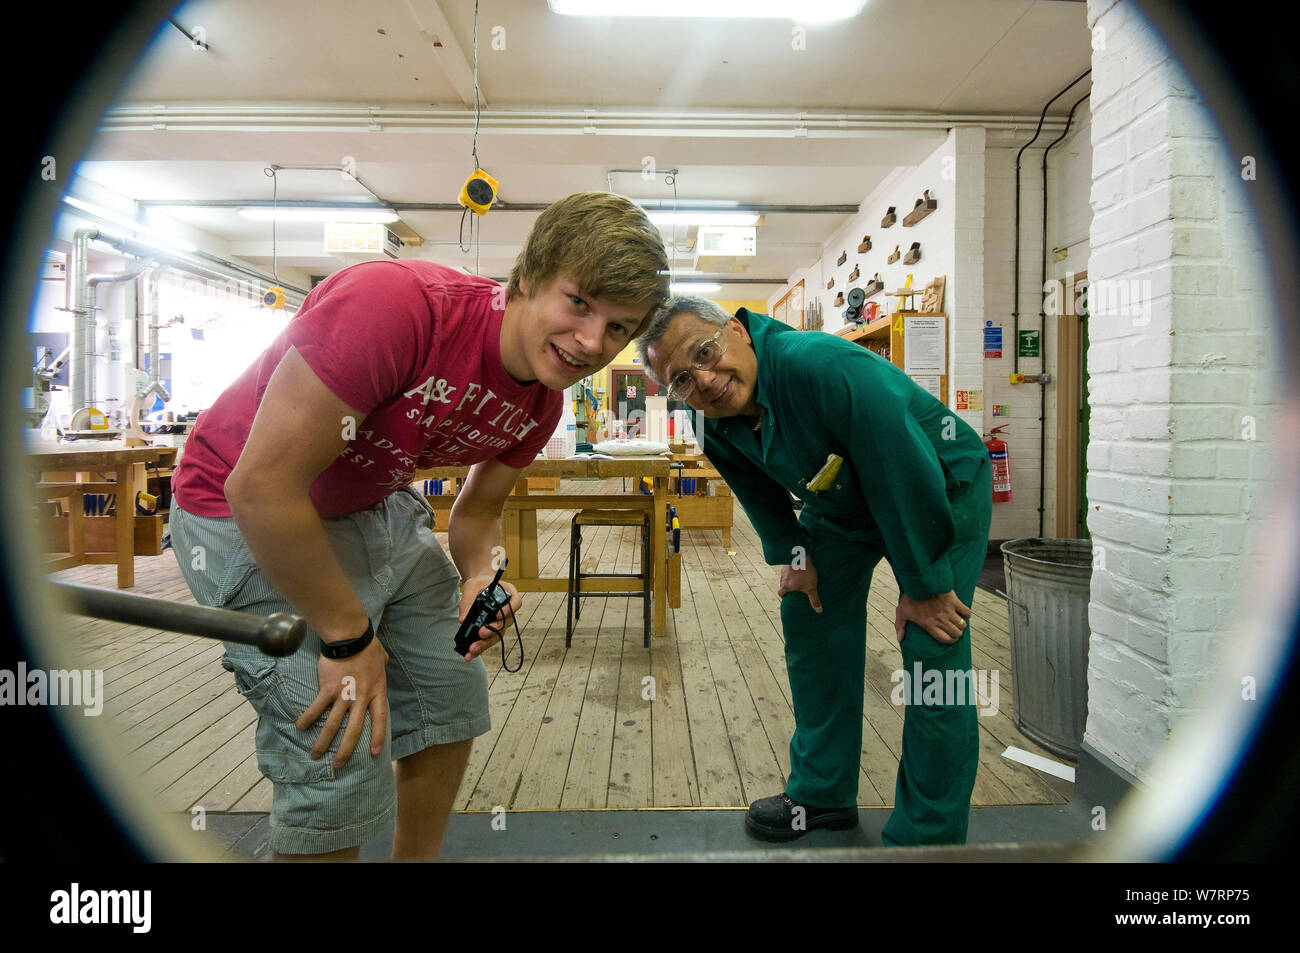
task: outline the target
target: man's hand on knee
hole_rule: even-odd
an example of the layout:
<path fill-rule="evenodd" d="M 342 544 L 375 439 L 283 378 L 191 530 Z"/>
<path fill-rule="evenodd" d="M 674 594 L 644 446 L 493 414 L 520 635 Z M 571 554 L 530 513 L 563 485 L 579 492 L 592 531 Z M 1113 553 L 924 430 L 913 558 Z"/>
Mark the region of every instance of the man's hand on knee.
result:
<path fill-rule="evenodd" d="M 915 601 L 902 593 L 896 611 L 895 627 L 897 639 L 900 643 L 904 640 L 906 623 L 910 621 L 918 625 L 937 641 L 946 645 L 952 645 L 961 638 L 972 612 L 953 592 L 949 592 L 921 601 Z"/>
<path fill-rule="evenodd" d="M 818 592 L 818 574 L 810 556 L 804 555 L 800 561 L 804 566 L 800 570 L 791 565 L 782 566 L 778 593 L 779 597 L 795 592 L 804 592 L 807 596 L 812 609 L 819 614 L 823 611 Z"/>
<path fill-rule="evenodd" d="M 363 651 L 353 657 L 335 661 L 321 654 L 318 664 L 320 690 L 316 698 L 295 723 L 299 730 L 306 731 L 328 709 L 329 716 L 311 751 L 312 760 L 319 759 L 330 747 L 346 715 L 348 723 L 333 762 L 335 770 L 341 769 L 351 757 L 359 741 L 367 711 L 371 719 L 371 756 L 378 756 L 382 751 L 387 733 L 388 713 L 385 671 L 388 655 L 376 637 Z"/>

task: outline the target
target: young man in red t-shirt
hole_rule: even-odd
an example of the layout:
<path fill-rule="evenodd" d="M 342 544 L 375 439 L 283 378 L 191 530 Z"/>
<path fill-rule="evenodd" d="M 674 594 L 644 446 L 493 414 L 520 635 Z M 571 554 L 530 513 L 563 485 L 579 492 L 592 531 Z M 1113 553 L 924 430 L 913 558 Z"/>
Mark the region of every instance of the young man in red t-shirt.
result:
<path fill-rule="evenodd" d="M 579 193 L 553 204 L 537 218 L 506 287 L 435 264 L 412 260 L 367 262 L 333 274 L 315 287 L 285 331 L 199 418 L 173 479 L 172 539 L 181 569 L 200 603 L 255 612 L 296 611 L 307 619 L 311 635 L 288 659 L 273 659 L 229 642 L 223 663 L 258 712 L 257 763 L 274 784 L 271 848 L 276 859 L 354 859 L 360 843 L 396 819 L 393 858 L 435 858 L 474 737 L 489 730 L 486 675 L 479 656 L 500 639 L 485 630 L 466 658 L 455 656 L 452 637 L 475 597 L 491 580 L 505 498 L 556 428 L 568 388 L 613 360 L 667 297 L 667 261 L 660 234 L 636 204 L 607 193 Z M 433 535 L 433 512 L 410 484 L 416 469 L 448 465 L 473 467 L 450 513 L 448 561 Z M 513 611 L 522 601 L 508 582 Z"/>

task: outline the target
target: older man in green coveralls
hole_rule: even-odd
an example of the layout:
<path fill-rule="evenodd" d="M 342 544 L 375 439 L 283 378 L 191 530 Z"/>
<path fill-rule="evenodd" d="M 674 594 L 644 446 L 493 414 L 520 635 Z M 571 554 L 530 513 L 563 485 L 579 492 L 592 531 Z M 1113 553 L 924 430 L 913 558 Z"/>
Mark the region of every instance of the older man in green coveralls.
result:
<path fill-rule="evenodd" d="M 892 364 L 858 345 L 827 333 L 799 331 L 743 308 L 733 317 L 703 298 L 677 297 L 661 310 L 637 346 L 651 375 L 704 416 L 703 451 L 731 487 L 761 537 L 766 563 L 783 566 L 779 593 L 796 727 L 790 746 L 791 773 L 784 793 L 751 804 L 746 828 L 766 840 L 790 840 L 815 827 L 846 829 L 858 824 L 857 797 L 862 744 L 867 595 L 873 569 L 882 556 L 889 562 L 902 592 L 894 623 L 902 650 L 906 709 L 894 809 L 881 837 L 885 845 L 964 844 L 978 755 L 976 700 L 972 691 L 946 692 L 940 701 L 911 685 L 918 670 L 927 686 L 939 671 L 943 686 L 972 688 L 970 674 L 960 681 L 943 673 L 970 671 L 969 607 L 985 557 L 993 499 L 988 451 L 975 431 Z M 823 470 L 832 454 L 843 461 L 829 482 Z M 804 502 L 798 519 L 792 510 L 791 492 Z"/>

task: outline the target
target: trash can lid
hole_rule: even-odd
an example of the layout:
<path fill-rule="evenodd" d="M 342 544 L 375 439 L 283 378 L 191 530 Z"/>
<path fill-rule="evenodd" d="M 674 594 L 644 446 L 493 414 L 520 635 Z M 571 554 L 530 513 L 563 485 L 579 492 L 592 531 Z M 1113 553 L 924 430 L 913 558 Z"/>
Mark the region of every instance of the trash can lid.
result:
<path fill-rule="evenodd" d="M 1046 565 L 1091 568 L 1093 561 L 1092 541 L 1081 539 L 1022 538 L 1003 543 L 1000 548 L 1003 555 Z"/>

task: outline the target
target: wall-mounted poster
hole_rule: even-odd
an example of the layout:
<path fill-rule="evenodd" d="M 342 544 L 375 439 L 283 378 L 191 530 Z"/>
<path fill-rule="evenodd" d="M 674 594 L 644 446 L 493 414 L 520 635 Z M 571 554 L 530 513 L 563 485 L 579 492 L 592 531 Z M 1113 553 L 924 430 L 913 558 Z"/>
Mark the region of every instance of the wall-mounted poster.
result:
<path fill-rule="evenodd" d="M 904 329 L 904 344 L 905 372 L 910 375 L 941 375 L 946 373 L 946 347 L 945 332 L 946 318 L 911 315 L 906 317 Z"/>

